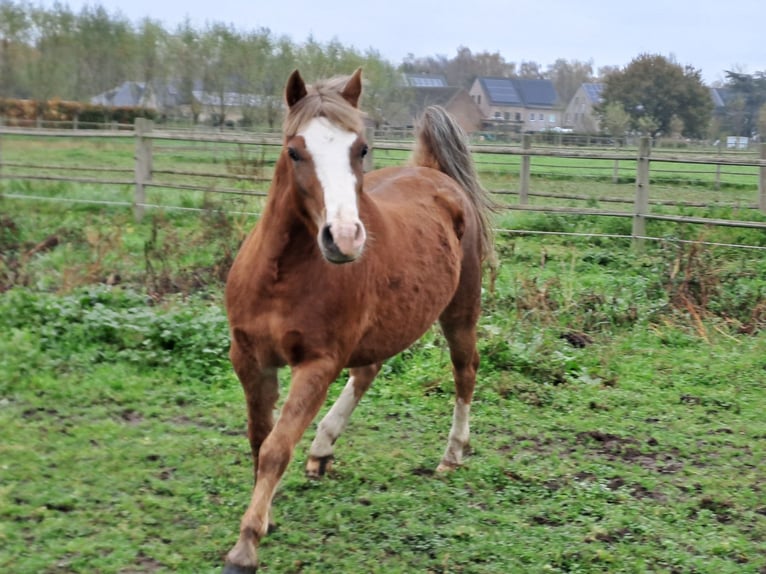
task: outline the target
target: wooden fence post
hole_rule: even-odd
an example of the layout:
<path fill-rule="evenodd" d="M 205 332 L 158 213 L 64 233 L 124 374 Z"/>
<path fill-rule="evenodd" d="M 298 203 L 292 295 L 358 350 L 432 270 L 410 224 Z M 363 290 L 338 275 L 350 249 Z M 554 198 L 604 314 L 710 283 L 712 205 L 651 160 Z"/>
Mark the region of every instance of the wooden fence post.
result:
<path fill-rule="evenodd" d="M 762 163 L 759 169 L 759 208 L 762 213 L 766 214 L 766 165 L 763 164 L 766 160 L 766 143 L 761 143 L 760 148 L 760 158 Z"/>
<path fill-rule="evenodd" d="M 637 159 L 636 190 L 634 204 L 634 212 L 632 230 L 633 242 L 634 246 L 640 247 L 644 244 L 641 238 L 646 236 L 646 220 L 644 216 L 648 213 L 649 203 L 648 204 L 649 192 L 649 169 L 651 146 L 651 141 L 649 137 L 641 137 L 639 147 Z"/>
<path fill-rule="evenodd" d="M 519 203 L 522 205 L 528 204 L 529 187 L 530 179 L 530 156 L 525 154 L 521 158 Z M 531 150 L 531 134 L 524 134 L 522 137 L 522 150 Z"/>
<path fill-rule="evenodd" d="M 135 185 L 133 210 L 135 219 L 140 222 L 144 214 L 144 209 L 143 205 L 146 201 L 145 184 L 151 180 L 152 174 L 152 142 L 151 138 L 146 136 L 151 134 L 152 128 L 152 121 L 145 118 L 136 118 L 134 123 L 135 141 Z"/>

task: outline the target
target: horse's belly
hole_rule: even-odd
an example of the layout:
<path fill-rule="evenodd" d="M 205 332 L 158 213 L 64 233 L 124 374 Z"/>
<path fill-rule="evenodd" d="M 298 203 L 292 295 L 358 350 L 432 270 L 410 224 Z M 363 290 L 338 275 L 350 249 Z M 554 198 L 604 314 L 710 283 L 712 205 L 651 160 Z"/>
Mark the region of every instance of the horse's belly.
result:
<path fill-rule="evenodd" d="M 367 325 L 349 361 L 349 366 L 360 366 L 384 360 L 406 349 L 421 337 L 434 323 L 452 300 L 458 285 L 460 270 L 456 255 L 454 261 L 448 261 L 449 256 L 440 262 L 432 262 L 430 267 L 421 268 L 422 277 L 406 279 L 395 273 L 390 274 L 377 299 L 367 315 Z"/>

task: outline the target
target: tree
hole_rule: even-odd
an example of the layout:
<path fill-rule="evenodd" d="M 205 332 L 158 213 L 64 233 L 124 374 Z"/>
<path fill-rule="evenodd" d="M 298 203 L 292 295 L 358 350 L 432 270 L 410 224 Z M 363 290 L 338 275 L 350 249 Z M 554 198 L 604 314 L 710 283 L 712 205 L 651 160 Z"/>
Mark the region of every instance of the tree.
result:
<path fill-rule="evenodd" d="M 29 81 L 33 97 L 39 101 L 43 101 L 55 96 L 65 99 L 74 99 L 77 92 L 76 82 L 78 67 L 78 53 L 77 16 L 67 7 L 58 4 L 51 10 L 34 9 L 31 16 L 35 26 L 36 38 L 34 48 L 37 55 L 28 67 Z"/>
<path fill-rule="evenodd" d="M 201 39 L 201 45 L 203 58 L 202 65 L 202 74 L 204 90 L 211 95 L 211 100 L 207 103 L 212 109 L 215 124 L 224 125 L 226 121 L 227 105 L 234 103 L 229 100 L 229 94 L 236 91 L 240 71 L 238 58 L 237 58 L 240 39 L 236 30 L 231 26 L 219 23 L 209 24 Z"/>
<path fill-rule="evenodd" d="M 20 71 L 23 66 L 25 48 L 31 28 L 25 5 L 4 1 L 0 3 L 0 97 L 9 97 L 22 95 L 23 89 Z"/>
<path fill-rule="evenodd" d="M 202 57 L 201 39 L 199 33 L 193 29 L 190 22 L 187 18 L 170 38 L 168 48 L 170 60 L 174 62 L 172 81 L 176 83 L 179 96 L 179 104 L 188 106 L 191 113 L 192 121 L 197 123 L 201 111 L 201 104 L 194 94 L 196 81 L 199 77 Z"/>
<path fill-rule="evenodd" d="M 529 79 L 542 79 L 543 75 L 540 66 L 537 62 L 531 61 L 521 61 L 518 72 L 518 76 L 522 78 Z"/>
<path fill-rule="evenodd" d="M 405 57 L 399 69 L 404 73 L 416 73 L 439 74 L 446 74 L 449 61 L 447 57 L 443 55 L 423 57 L 416 57 L 410 53 Z"/>
<path fill-rule="evenodd" d="M 617 141 L 619 138 L 623 138 L 631 122 L 631 117 L 624 109 L 620 103 L 612 102 L 604 106 L 602 113 L 602 125 L 607 132 Z"/>
<path fill-rule="evenodd" d="M 557 59 L 553 64 L 549 66 L 546 75 L 553 83 L 561 103 L 565 105 L 573 98 L 576 92 L 582 84 L 593 81 L 593 65 L 592 61 L 582 62 L 575 60 Z"/>
<path fill-rule="evenodd" d="M 700 72 L 689 66 L 684 67 L 661 55 L 641 54 L 622 70 L 610 73 L 606 78 L 600 106 L 602 113 L 606 106 L 612 103 L 618 103 L 631 116 L 631 127 L 648 133 L 653 136 L 663 133 L 671 133 L 671 120 L 676 115 L 683 123 L 683 135 L 687 137 L 699 138 L 703 137 L 709 124 L 713 105 L 708 88 L 702 82 Z"/>
<path fill-rule="evenodd" d="M 168 58 L 169 35 L 162 26 L 160 22 L 145 18 L 139 23 L 136 40 L 136 66 L 138 70 L 136 79 L 145 82 L 148 88 L 153 92 L 159 103 L 163 103 L 170 84 Z"/>
<path fill-rule="evenodd" d="M 75 21 L 77 38 L 77 69 L 74 98 L 80 100 L 87 100 L 97 94 L 114 87 L 133 76 L 134 69 L 135 35 L 129 21 L 119 14 L 111 15 L 101 6 L 85 6 L 77 16 Z"/>
<path fill-rule="evenodd" d="M 378 52 L 369 49 L 364 56 L 363 68 L 364 94 L 361 101 L 362 108 L 377 127 L 383 124 L 387 118 L 393 117 L 409 104 L 409 95 L 406 88 L 401 85 L 397 69 L 389 62 L 383 59 Z"/>
<path fill-rule="evenodd" d="M 261 115 L 260 120 L 268 125 L 269 129 L 273 129 L 281 116 L 283 110 L 284 84 L 289 75 L 297 66 L 296 61 L 295 46 L 288 37 L 282 36 L 274 41 L 271 56 L 264 62 L 265 68 L 259 93 L 263 100 L 260 110 Z"/>
<path fill-rule="evenodd" d="M 467 46 L 460 46 L 454 58 L 450 59 L 443 55 L 417 58 L 410 53 L 399 68 L 401 72 L 410 73 L 444 74 L 449 86 L 470 88 L 476 77 L 483 76 L 509 77 L 514 75 L 516 67 L 514 63 L 506 62 L 499 52 L 485 52 L 473 53 Z"/>
<path fill-rule="evenodd" d="M 750 137 L 758 131 L 758 117 L 760 109 L 766 102 L 766 72 L 757 72 L 751 75 L 733 71 L 726 71 L 727 79 L 726 87 L 730 90 L 733 96 L 727 104 L 728 127 L 737 135 Z"/>
<path fill-rule="evenodd" d="M 515 68 L 515 64 L 506 62 L 499 52 L 490 53 L 486 51 L 474 54 L 469 48 L 462 46 L 458 48 L 456 56 L 447 62 L 445 72 L 449 85 L 469 89 L 477 76 L 486 76 L 507 77 L 513 75 Z"/>

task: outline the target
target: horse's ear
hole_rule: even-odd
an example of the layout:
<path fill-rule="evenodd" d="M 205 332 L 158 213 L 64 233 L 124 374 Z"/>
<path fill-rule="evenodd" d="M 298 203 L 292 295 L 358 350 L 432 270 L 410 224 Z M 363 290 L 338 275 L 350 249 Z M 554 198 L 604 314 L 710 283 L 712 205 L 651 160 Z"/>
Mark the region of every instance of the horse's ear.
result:
<path fill-rule="evenodd" d="M 358 107 L 358 103 L 362 92 L 362 83 L 361 79 L 362 69 L 360 66 L 354 73 L 343 88 L 341 95 L 354 107 Z"/>
<path fill-rule="evenodd" d="M 291 108 L 307 95 L 305 83 L 298 70 L 296 69 L 290 76 L 287 83 L 285 91 L 285 96 L 288 108 Z"/>

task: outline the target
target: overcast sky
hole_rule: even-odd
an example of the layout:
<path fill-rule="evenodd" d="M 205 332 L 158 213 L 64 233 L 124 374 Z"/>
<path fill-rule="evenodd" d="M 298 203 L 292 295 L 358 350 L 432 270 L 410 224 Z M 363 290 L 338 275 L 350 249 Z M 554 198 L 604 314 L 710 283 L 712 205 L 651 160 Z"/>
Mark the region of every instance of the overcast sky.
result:
<path fill-rule="evenodd" d="M 443 55 L 452 58 L 460 45 L 475 51 L 499 52 L 507 62 L 536 61 L 545 69 L 558 58 L 593 62 L 595 70 L 604 65 L 624 66 L 641 53 L 673 56 L 678 63 L 698 68 L 707 82 L 725 79 L 724 70 L 735 68 L 748 73 L 766 70 L 766 0 L 733 0 L 729 2 L 715 2 L 711 0 L 644 0 L 638 3 L 619 0 L 306 0 L 185 0 L 179 2 L 148 0 L 62 0 L 77 12 L 84 5 L 102 5 L 112 14 L 118 12 L 135 22 L 147 16 L 162 22 L 171 30 L 188 17 L 196 28 L 215 21 L 230 24 L 241 30 L 267 28 L 276 36 L 286 35 L 299 44 L 312 36 L 316 41 L 327 42 L 334 39 L 360 50 L 372 48 L 396 65 L 409 54 L 417 56 Z M 42 5 L 51 6 L 55 0 L 40 0 Z"/>

